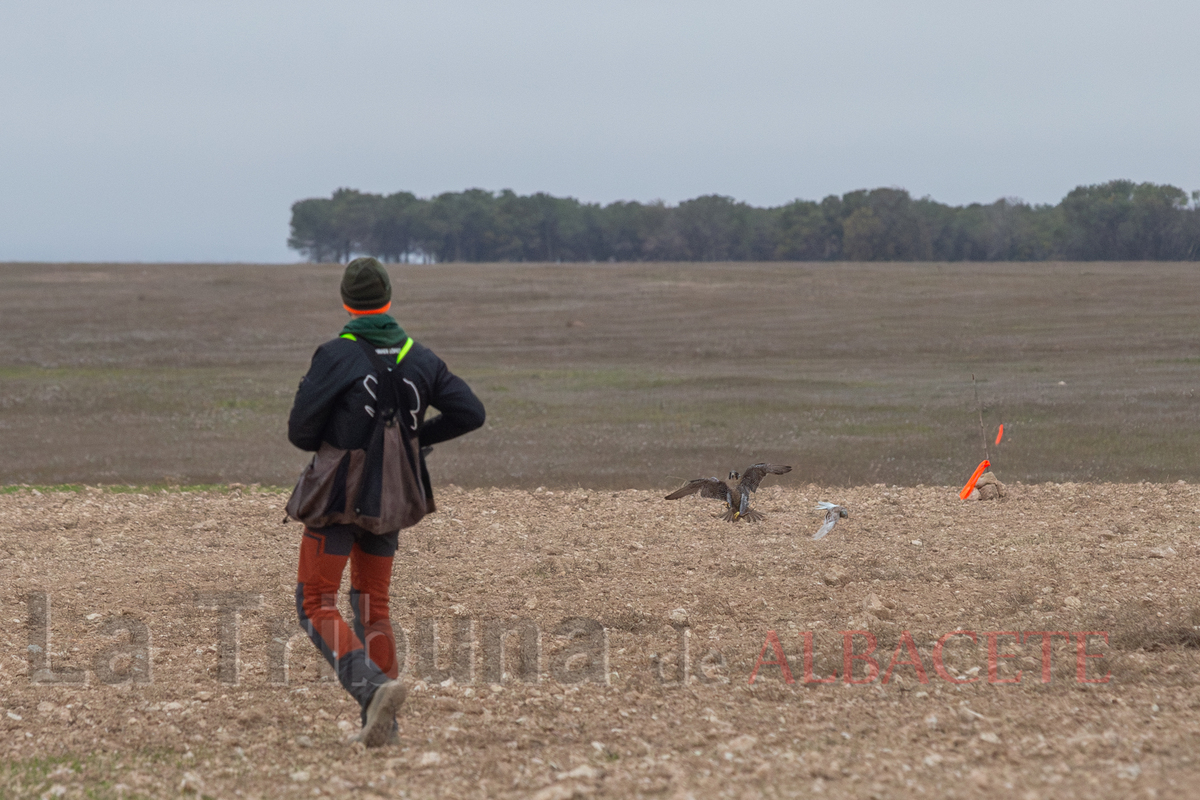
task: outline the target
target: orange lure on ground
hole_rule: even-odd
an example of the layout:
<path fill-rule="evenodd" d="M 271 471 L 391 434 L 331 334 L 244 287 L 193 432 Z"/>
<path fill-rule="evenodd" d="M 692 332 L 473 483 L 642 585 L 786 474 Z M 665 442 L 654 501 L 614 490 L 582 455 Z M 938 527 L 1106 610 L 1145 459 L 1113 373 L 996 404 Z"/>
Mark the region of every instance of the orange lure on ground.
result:
<path fill-rule="evenodd" d="M 960 492 L 960 499 L 965 500 L 970 494 L 975 487 L 976 483 L 980 477 L 990 466 L 990 461 L 985 458 L 978 466 L 966 484 Z"/>

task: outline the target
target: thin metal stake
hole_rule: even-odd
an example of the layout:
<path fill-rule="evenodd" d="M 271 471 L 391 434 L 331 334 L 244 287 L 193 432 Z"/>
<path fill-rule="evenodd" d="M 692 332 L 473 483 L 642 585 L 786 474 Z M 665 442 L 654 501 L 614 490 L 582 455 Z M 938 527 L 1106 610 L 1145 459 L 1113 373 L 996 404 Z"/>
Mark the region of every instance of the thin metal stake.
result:
<path fill-rule="evenodd" d="M 987 441 L 987 437 L 982 418 L 982 404 L 980 401 L 975 376 L 972 372 L 972 382 L 979 418 L 979 428 L 986 460 L 990 461 L 990 456 Z"/>

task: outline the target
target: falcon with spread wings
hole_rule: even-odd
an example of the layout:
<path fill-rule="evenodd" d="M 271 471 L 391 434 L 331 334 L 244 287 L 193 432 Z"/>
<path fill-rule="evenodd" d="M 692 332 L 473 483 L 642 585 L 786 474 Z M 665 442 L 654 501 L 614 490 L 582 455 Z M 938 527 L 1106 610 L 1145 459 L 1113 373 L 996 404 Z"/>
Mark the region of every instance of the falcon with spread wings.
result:
<path fill-rule="evenodd" d="M 771 474 L 784 474 L 791 471 L 792 466 L 776 465 L 760 463 L 747 468 L 743 474 L 733 470 L 729 474 L 729 481 L 738 481 L 735 488 L 731 488 L 729 484 L 715 477 L 695 479 L 689 481 L 677 490 L 667 495 L 665 499 L 678 499 L 698 492 L 701 497 L 721 500 L 725 502 L 728 511 L 720 517 L 729 522 L 737 522 L 740 518 L 750 522 L 756 522 L 764 519 L 764 515 L 748 507 L 750 493 L 755 492 L 766 475 Z"/>

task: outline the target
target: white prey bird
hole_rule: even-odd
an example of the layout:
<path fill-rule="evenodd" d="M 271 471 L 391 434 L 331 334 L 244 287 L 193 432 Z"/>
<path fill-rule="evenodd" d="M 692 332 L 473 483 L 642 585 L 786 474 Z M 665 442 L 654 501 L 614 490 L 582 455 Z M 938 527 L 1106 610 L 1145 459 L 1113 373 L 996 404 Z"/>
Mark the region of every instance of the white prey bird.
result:
<path fill-rule="evenodd" d="M 817 510 L 824 510 L 826 513 L 824 523 L 812 537 L 815 541 L 821 539 L 833 530 L 839 519 L 848 518 L 849 514 L 845 507 L 824 501 L 819 501 L 817 505 Z"/>

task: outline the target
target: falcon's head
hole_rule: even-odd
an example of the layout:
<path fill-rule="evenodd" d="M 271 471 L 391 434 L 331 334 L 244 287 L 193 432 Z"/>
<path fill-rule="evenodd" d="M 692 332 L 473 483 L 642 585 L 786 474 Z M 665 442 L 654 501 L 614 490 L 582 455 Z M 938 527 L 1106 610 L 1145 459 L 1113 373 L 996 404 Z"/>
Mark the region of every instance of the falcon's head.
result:
<path fill-rule="evenodd" d="M 728 479 L 735 482 L 740 480 L 741 476 L 740 472 L 734 470 L 729 471 Z"/>

